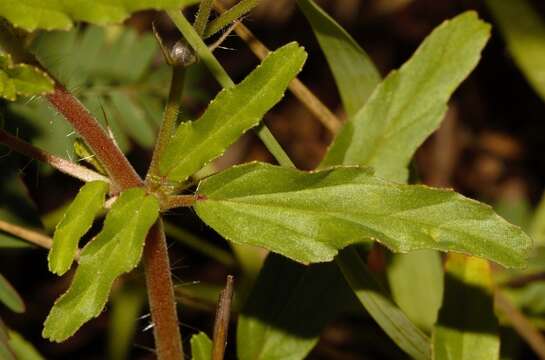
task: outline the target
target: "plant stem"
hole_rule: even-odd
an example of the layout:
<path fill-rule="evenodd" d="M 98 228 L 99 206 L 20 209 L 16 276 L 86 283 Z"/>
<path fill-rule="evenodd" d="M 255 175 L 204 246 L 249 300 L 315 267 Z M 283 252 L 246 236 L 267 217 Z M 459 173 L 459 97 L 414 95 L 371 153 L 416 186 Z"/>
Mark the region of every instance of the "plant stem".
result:
<path fill-rule="evenodd" d="M 500 309 L 509 320 L 511 324 L 518 334 L 522 337 L 541 359 L 545 359 L 545 339 L 538 329 L 498 290 L 495 290 L 494 297 L 495 304 L 499 310 Z"/>
<path fill-rule="evenodd" d="M 216 314 L 213 335 L 213 339 L 212 360 L 223 360 L 227 339 L 230 317 L 232 297 L 233 297 L 234 279 L 232 275 L 228 275 L 225 288 L 220 293 Z"/>
<path fill-rule="evenodd" d="M 202 0 L 200 3 L 196 18 L 194 22 L 194 28 L 197 33 L 202 37 L 203 35 L 210 16 L 212 5 L 215 0 Z"/>
<path fill-rule="evenodd" d="M 10 234 L 18 237 L 26 241 L 41 247 L 48 249 L 52 248 L 52 239 L 48 236 L 43 234 L 20 226 L 1 220 L 0 221 L 0 230 Z"/>
<path fill-rule="evenodd" d="M 185 81 L 185 67 L 177 66 L 172 66 L 172 74 L 169 95 L 163 116 L 163 120 L 159 132 L 153 154 L 151 164 L 146 177 L 148 182 L 159 175 L 159 160 L 165 148 L 170 140 L 176 129 L 176 124 L 179 111 L 182 101 L 182 97 Z"/>
<path fill-rule="evenodd" d="M 74 127 L 93 151 L 110 176 L 113 182 L 117 184 L 121 189 L 125 189 L 133 187 L 142 186 L 142 181 L 119 148 L 105 132 L 98 122 L 80 102 L 60 84 L 57 82 L 53 93 L 46 96 L 50 102 Z"/>
<path fill-rule="evenodd" d="M 330 111 L 328 107 L 323 104 L 298 78 L 294 78 L 289 85 L 290 90 L 298 99 L 332 134 L 336 134 L 340 130 L 342 123 L 338 117 Z M 234 30 L 260 60 L 264 59 L 270 51 L 242 22 L 237 22 L 234 26 Z M 221 13 L 226 10 L 219 0 L 214 3 L 215 9 Z"/>
<path fill-rule="evenodd" d="M 208 47 L 196 32 L 188 21 L 180 11 L 176 10 L 167 11 L 167 13 L 183 35 L 186 40 L 199 56 L 199 57 L 211 72 L 223 88 L 230 88 L 236 85 L 219 62 L 214 56 Z M 271 153 L 276 158 L 280 165 L 288 167 L 293 167 L 293 163 L 278 142 L 270 132 L 270 130 L 263 123 L 258 129 L 257 134 Z"/>
<path fill-rule="evenodd" d="M 184 359 L 182 344 L 178 323 L 178 319 L 174 297 L 173 283 L 170 274 L 170 265 L 162 219 L 159 219 L 150 230 L 146 242 L 144 250 L 144 256 L 145 274 L 148 293 L 148 300 L 154 326 L 154 333 L 156 349 L 159 359 L 164 360 L 177 360 Z"/>
<path fill-rule="evenodd" d="M 219 262 L 227 267 L 232 268 L 236 265 L 237 261 L 231 253 L 186 230 L 164 220 L 164 228 L 167 236 L 192 249 Z"/>
<path fill-rule="evenodd" d="M 3 143 L 12 150 L 26 156 L 46 163 L 58 170 L 66 174 L 86 182 L 98 180 L 107 182 L 111 181 L 104 176 L 94 171 L 49 153 L 30 144 L 14 136 L 2 129 L 0 129 L 0 143 Z"/>
<path fill-rule="evenodd" d="M 180 332 L 178 326 L 176 307 L 172 282 L 170 278 L 170 268 L 165 236 L 160 218 L 147 235 L 144 251 L 144 258 L 147 287 L 151 313 L 155 328 L 154 332 L 158 359 L 163 360 L 177 360 L 184 359 Z M 50 102 L 74 127 L 90 147 L 107 171 L 113 183 L 123 190 L 132 187 L 144 186 L 143 182 L 122 152 L 111 138 L 109 138 L 98 122 L 83 105 L 55 79 L 55 91 L 46 97 Z M 34 64 L 39 64 L 35 58 L 22 47 L 22 41 L 14 36 L 10 29 L 0 25 L 0 45 L 13 56 L 15 61 L 23 61 Z"/>

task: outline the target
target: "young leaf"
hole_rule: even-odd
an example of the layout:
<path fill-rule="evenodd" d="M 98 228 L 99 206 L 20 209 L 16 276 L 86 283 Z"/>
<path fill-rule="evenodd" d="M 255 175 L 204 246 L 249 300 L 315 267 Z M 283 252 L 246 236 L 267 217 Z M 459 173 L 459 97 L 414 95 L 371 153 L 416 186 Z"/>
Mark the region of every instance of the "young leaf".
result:
<path fill-rule="evenodd" d="M 0 97 L 14 102 L 18 96 L 23 96 L 44 95 L 53 91 L 53 80 L 44 72 L 37 68 L 27 64 L 14 64 L 9 54 L 0 54 Z"/>
<path fill-rule="evenodd" d="M 203 332 L 199 332 L 198 334 L 194 334 L 191 338 L 190 343 L 191 346 L 192 360 L 210 360 L 212 357 L 212 348 L 213 344 L 209 337 Z"/>
<path fill-rule="evenodd" d="M 524 266 L 526 254 L 532 242 L 521 229 L 508 223 L 493 212 L 489 206 L 464 197 L 452 191 L 421 186 L 390 183 L 373 176 L 369 170 L 356 167 L 337 168 L 311 173 L 260 163 L 251 163 L 240 166 L 236 166 L 202 181 L 197 192 L 205 199 L 196 203 L 195 208 L 199 217 L 228 240 L 264 247 L 302 263 L 329 261 L 333 259 L 339 249 L 354 243 L 377 240 L 396 252 L 405 252 L 422 249 L 463 252 L 487 258 L 508 267 Z"/>
<path fill-rule="evenodd" d="M 500 344 L 498 332 L 498 322 L 494 314 L 492 291 L 491 271 L 489 264 L 486 260 L 466 256 L 459 254 L 449 254 L 446 263 L 444 303 L 440 311 L 438 323 L 433 332 L 433 359 L 449 360 L 482 359 L 494 360 L 499 358 L 499 352 Z"/>
<path fill-rule="evenodd" d="M 16 313 L 23 313 L 25 310 L 25 305 L 19 294 L 17 292 L 4 276 L 0 274 L 0 302 Z"/>
<path fill-rule="evenodd" d="M 478 19 L 477 13 L 470 11 L 445 22 L 437 28 L 424 40 L 411 59 L 402 66 L 399 71 L 393 71 L 376 89 L 367 103 L 342 129 L 334 141 L 322 163 L 322 167 L 341 164 L 350 165 L 367 165 L 376 168 L 378 176 L 403 183 L 408 177 L 407 165 L 416 149 L 438 126 L 444 115 L 450 95 L 476 65 L 480 57 L 480 53 L 489 36 L 490 26 Z"/>
<path fill-rule="evenodd" d="M 12 350 L 15 355 L 15 359 L 20 360 L 44 360 L 44 358 L 35 348 L 31 343 L 24 338 L 18 333 L 12 330 L 8 330 L 9 342 L 9 346 Z"/>
<path fill-rule="evenodd" d="M 443 267 L 440 255 L 437 251 L 429 250 L 423 250 L 404 254 L 393 254 L 391 262 L 387 268 L 388 281 L 393 299 L 406 314 L 408 318 L 429 334 L 436 321 L 438 312 L 441 305 L 443 290 Z"/>
<path fill-rule="evenodd" d="M 48 256 L 48 262 L 49 270 L 55 274 L 62 275 L 69 270 L 76 254 L 79 241 L 83 235 L 85 235 L 90 228 L 95 218 L 102 209 L 109 186 L 106 182 L 98 181 L 93 181 L 84 185 L 68 208 L 63 217 L 56 227 L 53 239 L 53 245 Z"/>
<path fill-rule="evenodd" d="M 381 80 L 380 74 L 366 53 L 351 36 L 312 0 L 297 0 L 298 5 L 311 25 L 315 35 L 333 73 L 345 110 L 350 118 L 355 115 L 365 103 L 372 92 Z"/>
<path fill-rule="evenodd" d="M 173 181 L 183 181 L 200 169 L 207 163 L 220 155 L 247 130 L 257 125 L 268 110 L 274 106 L 282 97 L 289 83 L 301 69 L 306 59 L 306 51 L 295 43 L 290 43 L 273 52 L 249 75 L 239 84 L 233 88 L 223 89 L 211 103 L 204 114 L 196 121 L 182 123 L 178 128 L 170 143 L 168 144 L 160 161 L 160 172 Z"/>
<path fill-rule="evenodd" d="M 530 84 L 545 102 L 545 21 L 541 18 L 537 9 L 533 9 L 530 3 L 526 0 L 487 0 L 486 2 L 504 37 L 509 51 L 517 65 L 527 79 Z"/>
<path fill-rule="evenodd" d="M 418 359 L 430 359 L 430 339 L 412 323 L 407 317 L 393 302 L 386 294 L 385 290 L 381 286 L 375 279 L 355 249 L 349 247 L 342 250 L 336 260 L 337 264 L 350 286 L 361 303 L 373 318 L 390 338 L 402 349 L 413 358 Z"/>
<path fill-rule="evenodd" d="M 74 21 L 84 21 L 102 25 L 122 22 L 133 12 L 149 9 L 169 9 L 178 8 L 196 3 L 196 0 L 143 0 L 135 1 L 115 0 L 92 2 L 85 0 L 55 1 L 47 0 L 3 0 L 0 4 L 0 17 L 4 17 L 13 24 L 28 31 L 39 29 L 51 30 L 56 29 L 66 30 L 72 27 Z"/>
<path fill-rule="evenodd" d="M 148 231 L 158 217 L 159 211 L 159 202 L 154 196 L 148 195 L 140 188 L 133 188 L 122 193 L 107 215 L 102 231 L 82 250 L 78 267 L 71 285 L 67 292 L 56 301 L 47 318 L 44 325 L 43 336 L 53 341 L 61 342 L 71 336 L 87 321 L 99 315 L 105 305 L 114 280 L 123 274 L 130 271 L 138 265 L 142 254 L 144 241 Z"/>
<path fill-rule="evenodd" d="M 316 344 L 323 328 L 330 321 L 341 311 L 354 303 L 355 299 L 335 264 L 331 263 L 303 266 L 277 254 L 269 254 L 254 287 L 239 316 L 237 332 L 237 355 L 240 360 L 288 359 L 293 360 L 304 359 Z"/>

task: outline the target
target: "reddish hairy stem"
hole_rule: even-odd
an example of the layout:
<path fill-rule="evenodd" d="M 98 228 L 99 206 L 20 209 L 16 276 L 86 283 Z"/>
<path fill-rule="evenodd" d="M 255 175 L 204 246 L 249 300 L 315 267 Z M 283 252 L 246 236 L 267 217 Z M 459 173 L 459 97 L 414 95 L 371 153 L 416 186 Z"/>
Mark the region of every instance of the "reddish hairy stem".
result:
<path fill-rule="evenodd" d="M 176 307 L 172 282 L 170 276 L 170 268 L 165 236 L 160 218 L 148 234 L 144 250 L 144 258 L 147 287 L 152 319 L 155 325 L 154 333 L 158 358 L 161 360 L 184 359 L 180 333 L 178 326 Z M 144 186 L 143 182 L 122 152 L 111 138 L 109 138 L 98 122 L 81 103 L 55 79 L 55 91 L 46 97 L 50 102 L 74 127 L 93 151 L 110 176 L 113 183 L 123 190 L 132 187 Z M 41 67 L 33 55 L 28 52 L 23 48 L 21 39 L 17 38 L 6 23 L 0 23 L 0 45 L 19 62 L 26 62 Z"/>
<path fill-rule="evenodd" d="M 170 274 L 170 265 L 167 251 L 165 235 L 162 221 L 160 218 L 154 225 L 149 232 L 144 250 L 144 261 L 149 305 L 154 325 L 154 336 L 156 340 L 156 348 L 158 356 L 161 360 L 179 360 L 184 358 L 182 344 L 178 324 L 178 320 L 174 298 L 173 284 Z"/>
<path fill-rule="evenodd" d="M 142 186 L 143 182 L 130 164 L 127 159 L 118 147 L 106 133 L 97 121 L 81 103 L 60 84 L 56 83 L 54 92 L 47 97 L 51 104 L 73 125 L 75 129 L 83 138 L 93 151 L 112 179 L 121 189 Z"/>

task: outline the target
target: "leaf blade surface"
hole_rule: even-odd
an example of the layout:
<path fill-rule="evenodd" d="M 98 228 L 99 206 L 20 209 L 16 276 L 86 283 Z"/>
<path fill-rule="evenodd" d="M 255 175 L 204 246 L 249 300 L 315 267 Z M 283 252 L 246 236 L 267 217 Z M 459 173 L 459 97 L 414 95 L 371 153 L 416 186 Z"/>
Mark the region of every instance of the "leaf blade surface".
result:
<path fill-rule="evenodd" d="M 521 229 L 508 223 L 493 212 L 490 207 L 467 198 L 449 190 L 435 189 L 424 186 L 389 183 L 372 175 L 369 170 L 356 167 L 337 168 L 311 173 L 259 163 L 252 163 L 234 167 L 204 180 L 197 191 L 204 199 L 196 202 L 195 211 L 204 221 L 227 239 L 237 242 L 264 247 L 302 263 L 322 262 L 332 260 L 339 250 L 351 244 L 376 240 L 398 253 L 428 248 L 444 251 L 457 251 L 485 257 L 506 266 L 523 266 L 531 241 Z"/>
<path fill-rule="evenodd" d="M 138 265 L 142 254 L 144 241 L 148 231 L 159 216 L 159 204 L 157 198 L 146 194 L 142 188 L 133 188 L 122 193 L 107 215 L 102 231 L 82 250 L 78 267 L 70 288 L 56 301 L 47 318 L 44 325 L 43 336 L 53 341 L 59 342 L 63 341 L 72 335 L 86 322 L 99 315 L 106 303 L 111 288 L 115 279 L 124 273 L 128 272 Z"/>
<path fill-rule="evenodd" d="M 167 146 L 160 162 L 161 173 L 174 181 L 183 181 L 199 170 L 207 163 L 220 155 L 247 130 L 257 125 L 268 110 L 274 106 L 282 97 L 289 83 L 301 69 L 306 59 L 306 51 L 295 43 L 290 43 L 269 54 L 259 66 L 239 84 L 232 88 L 222 90 L 209 106 L 201 118 L 196 121 L 181 123 L 171 141 Z"/>

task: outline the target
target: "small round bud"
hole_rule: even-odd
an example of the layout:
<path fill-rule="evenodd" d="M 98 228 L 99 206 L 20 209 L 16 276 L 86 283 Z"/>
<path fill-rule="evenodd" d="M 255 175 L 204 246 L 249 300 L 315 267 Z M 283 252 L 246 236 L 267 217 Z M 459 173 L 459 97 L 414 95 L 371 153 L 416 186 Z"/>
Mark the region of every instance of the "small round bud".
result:
<path fill-rule="evenodd" d="M 170 53 L 170 57 L 174 65 L 179 66 L 188 66 L 192 64 L 197 60 L 193 52 L 188 45 L 181 41 L 177 41 L 171 49 Z"/>

